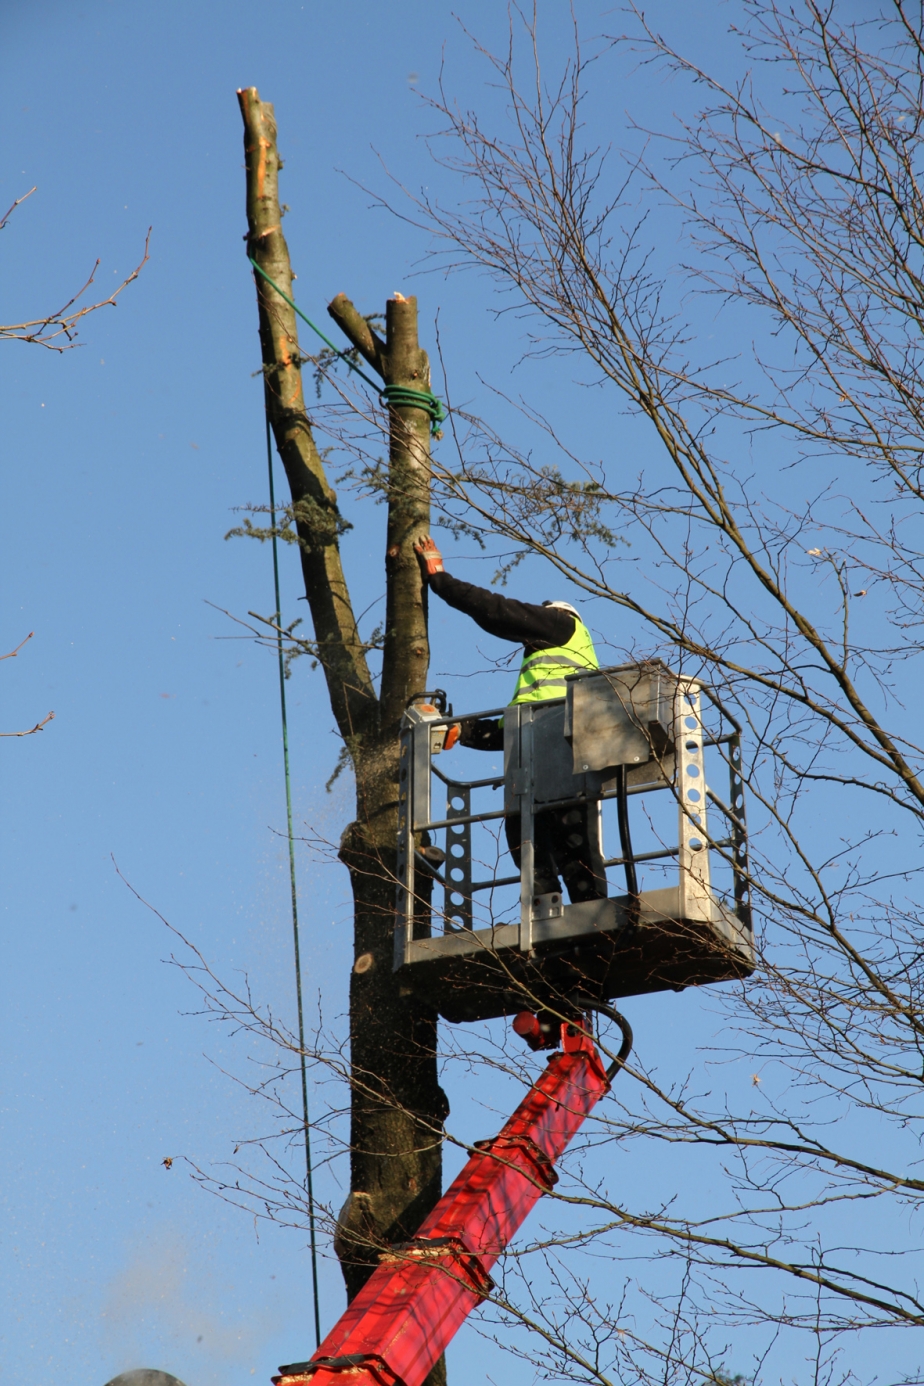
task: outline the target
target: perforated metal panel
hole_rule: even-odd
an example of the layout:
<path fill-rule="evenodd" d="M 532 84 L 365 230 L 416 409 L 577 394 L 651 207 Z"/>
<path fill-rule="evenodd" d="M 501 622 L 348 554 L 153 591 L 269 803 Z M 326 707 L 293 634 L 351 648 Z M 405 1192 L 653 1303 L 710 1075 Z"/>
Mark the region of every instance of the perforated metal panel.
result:
<path fill-rule="evenodd" d="M 710 884 L 707 818 L 707 787 L 705 777 L 700 687 L 691 680 L 678 681 L 675 713 L 674 741 L 676 757 L 676 788 L 679 810 L 679 845 L 678 863 L 682 916 L 691 920 L 710 920 L 714 911 Z"/>
<path fill-rule="evenodd" d="M 446 828 L 446 859 L 444 869 L 445 888 L 444 893 L 444 919 L 446 928 L 460 927 L 470 930 L 473 926 L 472 898 L 471 825 L 471 791 L 467 785 L 449 781 L 447 785 L 447 820 L 462 819 L 460 823 L 450 822 Z"/>

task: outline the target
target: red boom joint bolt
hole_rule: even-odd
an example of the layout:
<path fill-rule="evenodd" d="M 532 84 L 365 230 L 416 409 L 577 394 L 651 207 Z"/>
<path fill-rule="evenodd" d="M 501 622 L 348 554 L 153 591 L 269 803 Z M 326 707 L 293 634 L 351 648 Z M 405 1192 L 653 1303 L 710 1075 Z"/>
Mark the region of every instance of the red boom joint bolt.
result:
<path fill-rule="evenodd" d="M 513 1019 L 512 1028 L 517 1035 L 525 1040 L 530 1047 L 535 1050 L 542 1047 L 543 1039 L 538 1016 L 529 1011 L 522 1011 Z"/>

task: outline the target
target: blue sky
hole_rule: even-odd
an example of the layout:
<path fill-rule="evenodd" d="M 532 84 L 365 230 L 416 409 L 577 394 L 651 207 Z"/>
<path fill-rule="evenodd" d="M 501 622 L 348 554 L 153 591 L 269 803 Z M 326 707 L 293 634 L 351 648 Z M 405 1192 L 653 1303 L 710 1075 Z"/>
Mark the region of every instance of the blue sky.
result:
<path fill-rule="evenodd" d="M 66 299 L 99 256 L 98 286 L 116 285 L 137 262 L 151 225 L 151 261 L 118 303 L 84 322 L 81 348 L 61 355 L 3 342 L 3 652 L 35 630 L 21 655 L 0 665 L 2 731 L 29 726 L 53 708 L 56 720 L 39 736 L 2 742 L 2 1169 L 0 1382 L 53 1378 L 93 1386 L 134 1365 L 162 1366 L 191 1386 L 241 1386 L 312 1350 L 304 1236 L 263 1226 L 198 1189 L 182 1159 L 216 1166 L 262 1119 L 232 1075 L 246 1067 L 247 1051 L 197 1013 L 197 993 L 168 959 L 173 946 L 165 927 L 130 894 L 115 867 L 228 977 L 248 973 L 257 995 L 292 1016 L 293 987 L 275 662 L 217 610 L 272 609 L 270 553 L 256 544 L 223 540 L 239 506 L 266 499 L 255 297 L 244 257 L 242 140 L 235 88 L 254 84 L 276 106 L 299 302 L 314 315 L 341 289 L 368 313 L 398 289 L 419 294 L 423 343 L 433 350 L 436 312 L 456 397 L 484 404 L 486 382 L 507 385 L 521 330 L 478 281 L 419 274 L 423 236 L 374 207 L 357 183 L 384 188 L 383 162 L 412 187 L 437 179 L 422 137 L 435 123 L 422 101 L 445 59 L 448 84 L 467 101 L 493 100 L 455 13 L 489 42 L 504 37 L 499 5 L 262 2 L 0 0 L 6 135 L 0 177 L 3 206 L 37 185 L 0 237 L 3 321 L 29 317 Z M 323 790 L 339 751 L 320 677 L 299 666 L 289 687 L 296 821 L 334 842 L 351 812 L 348 780 Z M 299 849 L 306 997 L 334 1023 L 342 1013 L 352 944 L 342 871 Z M 459 706 L 494 705 L 507 695 L 489 672 L 461 680 L 499 650 L 433 603 L 434 672 Z M 688 996 L 638 1005 L 632 1018 L 651 1055 L 670 1061 L 671 1036 L 713 1025 L 706 1000 Z M 357 608 L 381 598 L 381 512 L 367 506 L 343 547 Z M 579 428 L 580 445 L 640 457 L 635 429 L 596 409 Z M 667 0 L 655 9 L 680 37 L 720 52 L 724 20 L 715 15 L 688 32 L 688 8 Z M 497 1360 L 472 1333 L 453 1349 L 453 1379 L 488 1376 Z M 459 1130 L 482 1136 L 485 1119 L 457 1074 L 450 1096 Z M 594 97 L 618 144 L 628 95 L 607 87 Z M 323 1319 L 328 1328 L 344 1302 L 339 1273 L 324 1262 Z M 300 589 L 293 554 L 283 553 L 283 608 L 295 616 Z M 567 409 L 571 381 L 560 372 L 543 377 L 547 407 Z M 492 566 L 462 546 L 453 562 L 460 575 L 489 578 Z M 663 89 L 635 86 L 635 115 L 664 109 Z M 618 648 L 640 634 L 627 627 L 601 631 Z M 590 2 L 577 8 L 591 29 L 607 10 Z M 545 5 L 553 36 L 561 12 Z M 338 1200 L 327 1174 L 321 1193 Z"/>

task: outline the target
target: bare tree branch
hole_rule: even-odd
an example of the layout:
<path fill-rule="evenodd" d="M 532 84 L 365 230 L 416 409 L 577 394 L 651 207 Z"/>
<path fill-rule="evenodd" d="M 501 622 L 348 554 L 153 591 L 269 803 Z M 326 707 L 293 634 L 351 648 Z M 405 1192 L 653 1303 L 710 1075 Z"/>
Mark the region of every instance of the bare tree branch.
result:
<path fill-rule="evenodd" d="M 30 729 L 13 732 L 0 732 L 0 737 L 22 737 L 31 735 L 42 730 L 56 716 L 53 710 L 43 719 Z"/>
<path fill-rule="evenodd" d="M 52 710 L 45 718 L 30 729 L 13 732 L 0 732 L 0 737 L 25 737 L 40 731 L 56 716 Z M 17 657 L 28 641 L 34 637 L 34 631 L 28 634 L 14 649 L 0 656 L 0 661 Z M 2 223 L 0 223 L 0 229 L 2 229 Z"/>
<path fill-rule="evenodd" d="M 37 185 L 34 185 L 29 191 L 14 201 L 0 220 L 0 230 L 4 229 L 11 216 L 16 209 L 21 204 L 36 191 Z"/>
<path fill-rule="evenodd" d="M 77 323 L 86 316 L 106 306 L 116 306 L 118 297 L 127 286 L 136 280 L 149 257 L 149 246 L 152 227 L 146 235 L 143 257 L 136 267 L 109 296 L 94 303 L 75 306 L 93 283 L 101 261 L 97 260 L 86 282 L 59 310 L 42 318 L 13 324 L 0 324 L 0 339 L 14 339 L 40 345 L 59 352 L 67 350 L 76 345 Z M 58 339 L 63 336 L 67 341 L 63 345 Z"/>

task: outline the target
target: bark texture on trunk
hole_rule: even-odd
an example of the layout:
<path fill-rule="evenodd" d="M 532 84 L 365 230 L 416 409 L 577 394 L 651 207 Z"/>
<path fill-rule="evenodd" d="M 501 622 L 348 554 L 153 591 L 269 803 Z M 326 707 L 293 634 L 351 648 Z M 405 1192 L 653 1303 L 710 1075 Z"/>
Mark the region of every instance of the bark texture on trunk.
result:
<path fill-rule="evenodd" d="M 272 429 L 290 486 L 299 538 L 304 585 L 334 717 L 353 759 L 356 781 L 356 818 L 343 835 L 340 856 L 350 873 L 355 905 L 354 966 L 351 981 L 350 1024 L 352 1078 L 351 1191 L 340 1216 L 335 1243 L 350 1299 L 366 1281 L 383 1247 L 410 1238 L 441 1195 L 441 1127 L 449 1108 L 436 1076 L 436 1014 L 398 990 L 392 971 L 395 894 L 399 725 L 407 700 L 425 689 L 429 657 L 425 591 L 412 545 L 415 538 L 429 529 L 430 440 L 428 411 L 405 405 L 389 410 L 389 470 L 385 548 L 386 620 L 380 690 L 376 693 L 355 620 L 340 557 L 339 538 L 345 526 L 316 445 L 305 406 L 295 313 L 261 277 L 256 275 L 264 380 Z M 291 297 L 290 258 L 282 230 L 278 188 L 279 160 L 273 109 L 250 87 L 237 93 L 243 118 L 247 178 L 248 254 Z M 430 390 L 429 359 L 419 345 L 416 299 L 396 297 L 386 305 L 386 336 L 383 342 L 344 295 L 337 295 L 328 311 L 385 383 Z M 430 1376 L 431 1386 L 446 1378 L 442 1361 Z M 424 900 L 421 929 L 430 928 Z"/>

